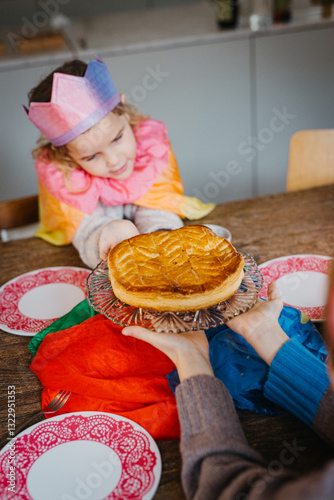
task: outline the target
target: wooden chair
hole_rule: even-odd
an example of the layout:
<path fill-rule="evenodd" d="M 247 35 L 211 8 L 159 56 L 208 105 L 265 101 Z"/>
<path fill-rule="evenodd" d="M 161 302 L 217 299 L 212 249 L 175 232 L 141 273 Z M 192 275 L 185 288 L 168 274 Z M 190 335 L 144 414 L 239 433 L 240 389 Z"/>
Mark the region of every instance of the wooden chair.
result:
<path fill-rule="evenodd" d="M 330 184 L 334 184 L 334 129 L 325 129 L 321 130 L 304 130 L 296 132 L 292 137 L 290 142 L 288 171 L 287 178 L 287 191 L 293 191 L 301 189 L 306 189 Z"/>
<path fill-rule="evenodd" d="M 36 195 L 9 201 L 0 202 L 0 239 L 5 241 L 4 234 L 5 236 L 7 230 L 29 225 L 38 222 L 38 196 Z"/>

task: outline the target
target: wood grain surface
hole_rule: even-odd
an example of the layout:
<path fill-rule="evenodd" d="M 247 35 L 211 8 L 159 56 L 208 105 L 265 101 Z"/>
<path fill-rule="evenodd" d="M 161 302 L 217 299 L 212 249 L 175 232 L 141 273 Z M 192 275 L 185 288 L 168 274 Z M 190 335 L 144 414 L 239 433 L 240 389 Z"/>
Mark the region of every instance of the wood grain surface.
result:
<path fill-rule="evenodd" d="M 334 185 L 313 189 L 239 201 L 217 206 L 210 215 L 198 222 L 223 225 L 232 232 L 232 242 L 236 248 L 252 255 L 259 263 L 281 256 L 302 253 L 333 255 L 334 231 Z M 318 468 L 334 455 L 333 450 L 324 443 L 305 425 L 291 415 L 266 416 L 247 411 L 237 410 L 248 440 L 267 460 L 274 473 L 282 467 L 293 468 L 301 473 Z M 20 425 L 35 411 L 41 408 L 41 384 L 29 367 L 32 358 L 27 346 L 32 337 L 17 336 L 0 330 L 0 405 L 1 440 L 6 439 L 8 430 L 7 389 L 10 384 L 16 387 L 16 426 Z M 74 266 L 85 267 L 73 246 L 56 247 L 36 238 L 0 243 L 1 258 L 0 263 L 0 285 L 23 273 L 46 267 L 59 266 Z M 181 463 L 178 440 L 158 442 L 162 458 L 162 475 L 159 487 L 154 498 L 158 500 L 184 499 L 180 479 Z M 297 446 L 294 459 L 291 464 L 282 463 L 283 450 L 290 447 Z M 186 220 L 186 224 L 195 223 Z"/>

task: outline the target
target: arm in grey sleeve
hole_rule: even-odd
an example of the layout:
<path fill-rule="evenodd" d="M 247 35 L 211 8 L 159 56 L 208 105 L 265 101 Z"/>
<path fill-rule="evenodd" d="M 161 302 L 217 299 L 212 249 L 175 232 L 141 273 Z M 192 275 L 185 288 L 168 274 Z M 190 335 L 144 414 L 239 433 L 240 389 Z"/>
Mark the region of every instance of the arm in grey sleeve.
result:
<path fill-rule="evenodd" d="M 334 498 L 334 461 L 329 461 L 324 469 L 299 477 L 296 472 L 288 469 L 283 461 L 281 470 L 273 469 L 263 459 L 260 454 L 249 445 L 244 434 L 230 395 L 222 382 L 214 377 L 203 375 L 199 375 L 185 380 L 176 388 L 176 396 L 181 428 L 182 482 L 187 499 L 224 500 L 319 500 L 329 500 Z"/>
<path fill-rule="evenodd" d="M 158 210 L 141 207 L 138 207 L 135 213 L 134 222 L 139 232 L 142 234 L 164 229 L 177 229 L 184 226 L 181 218 L 177 215 L 171 212 L 163 210 Z"/>
<path fill-rule="evenodd" d="M 99 250 L 98 246 L 99 242 L 100 234 L 104 226 L 113 220 L 123 219 L 124 214 L 123 205 L 107 207 L 103 204 L 99 203 L 92 214 L 86 214 L 80 224 L 76 232 L 72 242 L 74 247 L 78 250 L 81 259 L 86 265 L 92 269 L 96 267 L 101 260 L 99 256 Z"/>
<path fill-rule="evenodd" d="M 323 397 L 319 404 L 317 412 L 314 419 L 312 428 L 323 440 L 327 442 L 334 448 L 334 427 L 333 423 L 334 415 L 334 391 L 332 385 L 330 384 L 325 392 Z"/>

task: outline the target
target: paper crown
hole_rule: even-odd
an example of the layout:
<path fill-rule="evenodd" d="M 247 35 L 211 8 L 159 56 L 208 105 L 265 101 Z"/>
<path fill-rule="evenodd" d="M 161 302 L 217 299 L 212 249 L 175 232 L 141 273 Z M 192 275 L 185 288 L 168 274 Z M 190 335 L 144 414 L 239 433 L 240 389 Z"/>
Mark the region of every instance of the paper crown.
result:
<path fill-rule="evenodd" d="M 60 146 L 68 143 L 93 126 L 117 106 L 121 100 L 105 64 L 101 61 L 90 61 L 83 77 L 60 73 L 54 73 L 53 78 L 51 102 L 31 102 L 29 110 L 24 106 L 23 107 L 29 119 L 47 138 L 54 146 Z"/>

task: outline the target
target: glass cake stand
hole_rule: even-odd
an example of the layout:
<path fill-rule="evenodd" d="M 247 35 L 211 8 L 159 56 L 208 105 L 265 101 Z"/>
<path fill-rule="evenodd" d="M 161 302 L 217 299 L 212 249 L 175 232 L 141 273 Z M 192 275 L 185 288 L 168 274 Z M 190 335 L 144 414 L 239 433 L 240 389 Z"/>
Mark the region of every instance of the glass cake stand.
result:
<path fill-rule="evenodd" d="M 96 268 L 91 272 L 86 281 L 88 293 L 88 302 L 94 310 L 104 315 L 117 325 L 124 326 L 134 325 L 141 326 L 160 332 L 171 332 L 180 333 L 192 330 L 205 330 L 219 326 L 241 313 L 245 312 L 254 305 L 263 284 L 263 278 L 253 258 L 244 252 L 239 252 L 244 258 L 245 263 L 244 270 L 244 277 L 239 288 L 232 297 L 214 306 L 192 312 L 162 312 L 130 306 L 121 301 L 114 295 L 108 275 L 108 265 L 106 260 L 100 262 Z"/>

